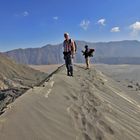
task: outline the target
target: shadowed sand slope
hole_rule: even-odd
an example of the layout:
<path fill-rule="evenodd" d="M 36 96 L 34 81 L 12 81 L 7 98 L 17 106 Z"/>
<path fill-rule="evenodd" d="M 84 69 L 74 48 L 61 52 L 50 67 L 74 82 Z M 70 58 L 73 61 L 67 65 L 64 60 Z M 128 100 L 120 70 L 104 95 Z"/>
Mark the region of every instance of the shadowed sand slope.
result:
<path fill-rule="evenodd" d="M 102 74 L 101 72 L 97 71 L 94 67 L 89 70 L 85 70 L 82 66 L 75 66 L 74 71 L 74 77 L 67 77 L 66 72 L 64 67 L 61 67 L 57 73 L 53 74 L 49 81 L 46 81 L 42 86 L 31 89 L 25 94 L 18 99 L 12 104 L 8 108 L 5 114 L 0 117 L 0 140 L 140 140 L 140 103 L 132 97 L 130 98 L 124 90 L 120 89 L 116 82 Z"/>

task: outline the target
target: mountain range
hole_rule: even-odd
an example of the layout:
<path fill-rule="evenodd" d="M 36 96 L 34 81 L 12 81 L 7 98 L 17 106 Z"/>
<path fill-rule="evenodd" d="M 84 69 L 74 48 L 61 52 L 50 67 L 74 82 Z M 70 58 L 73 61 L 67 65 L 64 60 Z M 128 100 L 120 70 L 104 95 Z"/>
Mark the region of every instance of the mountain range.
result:
<path fill-rule="evenodd" d="M 83 63 L 84 62 L 84 58 L 81 52 L 83 49 L 84 51 L 84 46 L 88 44 L 89 48 L 94 48 L 95 50 L 94 56 L 93 59 L 91 59 L 92 62 L 97 63 L 116 64 L 140 64 L 140 42 L 136 40 L 125 40 L 123 41 L 101 42 L 94 43 L 82 41 L 76 41 L 77 46 L 77 50 L 75 58 L 75 62 L 79 63 Z M 49 44 L 39 48 L 35 48 L 19 49 L 13 50 L 6 52 L 5 53 L 5 54 L 13 59 L 17 62 L 24 64 L 33 64 L 37 65 L 46 64 L 59 64 L 64 62 L 63 57 L 63 43 L 56 45 L 51 45 Z"/>

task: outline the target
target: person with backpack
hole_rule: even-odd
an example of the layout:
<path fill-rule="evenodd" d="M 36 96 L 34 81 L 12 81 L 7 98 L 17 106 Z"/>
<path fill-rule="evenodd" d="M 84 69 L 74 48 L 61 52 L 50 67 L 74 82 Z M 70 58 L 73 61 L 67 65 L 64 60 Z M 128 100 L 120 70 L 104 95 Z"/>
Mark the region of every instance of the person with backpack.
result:
<path fill-rule="evenodd" d="M 90 57 L 93 57 L 93 52 L 96 50 L 92 49 L 89 49 L 87 44 L 86 46 L 85 44 L 85 51 L 82 51 L 83 55 L 85 56 L 86 68 L 87 69 L 91 68 L 90 67 Z"/>
<path fill-rule="evenodd" d="M 75 47 L 76 49 L 75 44 L 73 40 L 69 38 L 69 34 L 68 33 L 64 33 L 64 37 L 65 39 L 63 43 L 64 53 L 63 51 L 65 63 L 67 70 L 67 75 L 69 76 L 73 76 L 73 61 L 75 53 Z"/>

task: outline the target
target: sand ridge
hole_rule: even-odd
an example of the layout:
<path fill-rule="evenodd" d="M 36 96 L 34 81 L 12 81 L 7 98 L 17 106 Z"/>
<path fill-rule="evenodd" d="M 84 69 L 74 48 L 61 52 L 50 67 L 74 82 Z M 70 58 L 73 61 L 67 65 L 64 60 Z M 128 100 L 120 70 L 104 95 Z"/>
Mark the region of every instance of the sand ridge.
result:
<path fill-rule="evenodd" d="M 74 67 L 74 77 L 70 77 L 66 76 L 66 71 L 65 67 L 61 67 L 59 71 L 51 76 L 51 78 L 38 87 L 28 90 L 26 94 L 25 94 L 14 102 L 9 110 L 0 117 L 0 140 L 35 140 L 33 139 L 42 140 L 98 140 L 134 140 L 132 139 L 139 140 L 140 136 L 140 112 L 139 107 L 140 103 L 131 98 L 127 93 L 127 92 L 120 88 L 116 82 L 99 71 L 94 66 L 89 70 L 85 70 L 84 66 L 78 66 L 80 65 Z"/>

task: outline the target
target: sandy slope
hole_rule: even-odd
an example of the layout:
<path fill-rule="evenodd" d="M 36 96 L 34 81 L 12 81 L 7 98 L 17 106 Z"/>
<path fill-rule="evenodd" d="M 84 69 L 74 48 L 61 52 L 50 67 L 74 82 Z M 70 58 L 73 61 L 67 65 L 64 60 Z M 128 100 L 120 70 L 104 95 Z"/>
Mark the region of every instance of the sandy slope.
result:
<path fill-rule="evenodd" d="M 67 77 L 64 67 L 60 69 L 60 71 L 52 76 L 49 81 L 44 83 L 41 87 L 35 87 L 31 89 L 25 94 L 14 102 L 7 110 L 7 112 L 0 117 L 0 140 L 139 140 L 140 138 L 140 102 L 137 101 L 122 90 L 115 81 L 107 77 L 93 67 L 91 70 L 86 70 L 81 66 L 75 66 L 74 77 Z"/>
<path fill-rule="evenodd" d="M 96 68 L 97 68 L 103 72 L 107 75 L 115 79 L 115 80 L 124 81 L 125 79 L 125 82 L 130 81 L 134 81 L 132 80 L 139 82 L 140 82 L 140 65 L 114 65 L 100 64 L 96 64 Z"/>

